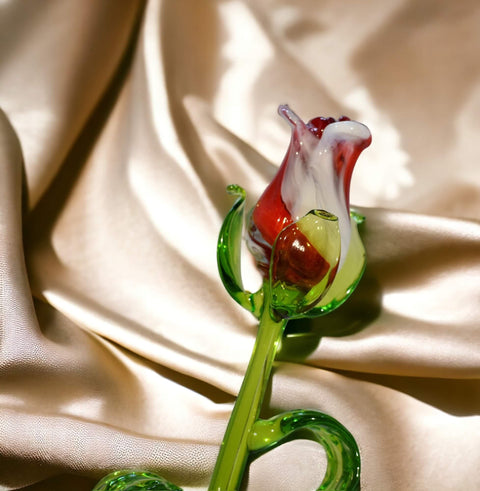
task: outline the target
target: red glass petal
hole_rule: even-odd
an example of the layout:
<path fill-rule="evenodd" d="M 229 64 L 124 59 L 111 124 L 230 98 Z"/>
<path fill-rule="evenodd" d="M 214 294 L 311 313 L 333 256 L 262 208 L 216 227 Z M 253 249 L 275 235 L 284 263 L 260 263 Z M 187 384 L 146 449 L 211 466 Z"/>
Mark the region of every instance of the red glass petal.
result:
<path fill-rule="evenodd" d="M 314 136 L 315 135 L 319 140 L 323 134 L 324 129 L 330 124 L 336 122 L 335 118 L 329 117 L 328 118 L 322 117 L 317 117 L 312 119 L 308 122 L 306 126 Z"/>
<path fill-rule="evenodd" d="M 289 157 L 292 150 L 292 142 L 283 161 L 283 162 L 275 178 L 265 190 L 252 212 L 252 220 L 255 226 L 259 231 L 264 240 L 271 246 L 280 232 L 293 221 L 290 213 L 287 209 L 281 197 L 281 188 L 284 175 Z M 253 231 L 249 231 L 250 236 L 254 241 Z"/>
<path fill-rule="evenodd" d="M 330 269 L 330 265 L 319 253 L 295 224 L 284 230 L 278 238 L 275 247 L 275 253 L 272 259 L 272 280 L 274 283 L 278 281 L 294 286 L 298 289 L 306 292 L 316 285 L 321 282 Z"/>

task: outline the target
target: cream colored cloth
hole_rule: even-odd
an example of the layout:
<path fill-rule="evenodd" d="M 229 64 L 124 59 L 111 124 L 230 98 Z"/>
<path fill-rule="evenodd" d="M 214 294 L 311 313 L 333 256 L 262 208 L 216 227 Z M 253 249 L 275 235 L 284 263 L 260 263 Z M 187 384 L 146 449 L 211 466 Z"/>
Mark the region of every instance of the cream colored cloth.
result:
<path fill-rule="evenodd" d="M 288 145 L 289 127 L 275 114 L 279 103 L 287 103 L 304 119 L 345 114 L 370 126 L 373 145 L 361 156 L 352 183 L 352 200 L 368 217 L 362 233 L 369 258 L 366 274 L 354 296 L 335 314 L 313 322 L 314 334 L 298 345 L 294 338 L 286 340 L 263 408 L 265 416 L 295 408 L 312 408 L 335 416 L 354 434 L 362 454 L 362 491 L 480 489 L 480 166 L 480 28 L 480 6 L 477 1 L 405 0 L 357 2 L 200 0 L 98 1 L 68 0 L 29 1 L 0 1 L 0 106 L 4 112 L 0 129 L 0 489 L 87 491 L 110 470 L 137 467 L 154 470 L 186 490 L 206 490 L 220 443 L 253 346 L 256 322 L 226 295 L 216 271 L 216 237 L 232 199 L 223 191 L 230 182 L 245 186 L 251 206 L 272 177 Z M 320 447 L 308 441 L 294 441 L 252 463 L 244 485 L 247 490 L 312 490 L 321 481 L 325 460 Z"/>

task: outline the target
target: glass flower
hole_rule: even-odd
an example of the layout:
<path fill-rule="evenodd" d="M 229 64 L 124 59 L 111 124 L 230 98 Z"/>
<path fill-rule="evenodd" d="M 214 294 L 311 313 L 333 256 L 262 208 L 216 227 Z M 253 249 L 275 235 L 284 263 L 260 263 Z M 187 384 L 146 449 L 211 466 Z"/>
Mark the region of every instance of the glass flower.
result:
<path fill-rule="evenodd" d="M 255 294 L 244 290 L 241 275 L 241 252 L 245 190 L 234 184 L 226 189 L 238 197 L 222 224 L 217 245 L 217 257 L 220 276 L 226 289 L 235 300 L 259 318 L 258 332 L 251 358 L 221 445 L 208 491 L 239 489 L 249 459 L 255 458 L 292 439 L 302 438 L 305 432 L 326 449 L 327 461 L 325 475 L 318 490 L 358 490 L 360 485 L 360 455 L 354 437 L 342 424 L 330 416 L 313 410 L 292 410 L 264 421 L 258 418 L 278 347 L 288 319 L 325 314 L 339 306 L 353 291 L 365 267 L 365 253 L 356 225 L 364 219 L 349 210 L 349 189 L 353 168 L 359 155 L 371 142 L 370 131 L 363 125 L 345 118 L 314 118 L 306 124 L 287 106 L 280 106 L 279 112 L 292 126 L 292 137 L 286 156 L 275 178 L 266 189 L 249 215 L 247 226 L 247 243 L 264 278 L 262 287 Z M 150 472 L 125 470 L 110 474 L 98 483 L 93 491 L 136 491 L 140 489 L 163 490 L 181 489 Z"/>
<path fill-rule="evenodd" d="M 362 274 L 365 263 L 365 252 L 357 230 L 357 224 L 364 220 L 362 216 L 350 212 L 349 194 L 352 172 L 359 155 L 371 142 L 371 136 L 367 126 L 344 117 L 339 119 L 316 117 L 305 124 L 287 105 L 281 105 L 278 112 L 291 124 L 292 136 L 286 155 L 274 179 L 268 186 L 249 215 L 247 226 L 247 244 L 269 288 L 271 308 L 275 315 L 286 318 L 319 316 L 339 306 L 354 289 Z M 242 290 L 238 258 L 238 273 L 229 276 L 232 284 L 236 286 L 235 299 L 254 312 L 258 307 L 258 297 Z M 229 191 L 238 194 L 239 200 L 232 210 L 243 212 L 244 191 L 237 186 L 232 186 Z"/>

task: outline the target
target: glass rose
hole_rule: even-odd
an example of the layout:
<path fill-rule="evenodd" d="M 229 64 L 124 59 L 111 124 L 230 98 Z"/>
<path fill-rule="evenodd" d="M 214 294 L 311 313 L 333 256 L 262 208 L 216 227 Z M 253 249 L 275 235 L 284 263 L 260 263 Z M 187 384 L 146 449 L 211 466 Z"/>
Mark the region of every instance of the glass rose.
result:
<path fill-rule="evenodd" d="M 249 215 L 247 244 L 269 288 L 271 308 L 275 316 L 286 318 L 318 316 L 333 310 L 346 300 L 360 279 L 365 265 L 365 253 L 356 225 L 364 219 L 356 213 L 350 213 L 349 194 L 352 173 L 359 154 L 372 142 L 368 127 L 344 117 L 338 119 L 317 117 L 305 124 L 287 105 L 281 105 L 278 111 L 292 126 L 292 136 L 286 155 L 275 177 L 266 189 Z M 225 274 L 225 259 L 232 265 L 236 260 L 219 255 L 220 272 L 227 289 L 237 301 L 254 312 L 259 308 L 259 295 L 243 291 L 239 267 L 234 266 Z M 243 213 L 244 190 L 233 185 L 229 191 L 241 196 L 231 213 Z M 237 238 L 232 228 L 226 231 L 225 244 Z M 235 223 L 236 228 L 241 225 L 241 220 Z M 233 292 L 228 286 L 235 285 Z"/>
<path fill-rule="evenodd" d="M 359 155 L 371 142 L 370 132 L 365 126 L 344 117 L 337 121 L 332 118 L 314 118 L 306 124 L 284 104 L 278 111 L 292 126 L 292 135 L 286 156 L 274 179 L 266 189 L 249 215 L 247 223 L 247 243 L 264 278 L 262 286 L 256 294 L 245 291 L 242 282 L 240 262 L 245 198 L 245 191 L 237 185 L 228 186 L 228 191 L 238 197 L 225 219 L 219 234 L 217 253 L 219 272 L 226 289 L 235 300 L 259 318 L 258 332 L 249 364 L 221 444 L 208 491 L 232 491 L 240 489 L 244 471 L 249 461 L 292 439 L 299 438 L 306 432 L 325 449 L 327 460 L 325 475 L 318 489 L 332 491 L 345 490 L 358 491 L 360 484 L 360 454 L 353 435 L 338 421 L 331 416 L 317 411 L 300 409 L 286 412 L 265 420 L 258 418 L 278 347 L 288 319 L 325 314 L 339 306 L 352 292 L 360 279 L 365 265 L 365 253 L 356 225 L 364 219 L 349 209 L 349 189 L 353 168 Z M 94 491 L 174 490 L 180 488 L 147 471 L 120 471 L 109 475 L 99 482 Z"/>

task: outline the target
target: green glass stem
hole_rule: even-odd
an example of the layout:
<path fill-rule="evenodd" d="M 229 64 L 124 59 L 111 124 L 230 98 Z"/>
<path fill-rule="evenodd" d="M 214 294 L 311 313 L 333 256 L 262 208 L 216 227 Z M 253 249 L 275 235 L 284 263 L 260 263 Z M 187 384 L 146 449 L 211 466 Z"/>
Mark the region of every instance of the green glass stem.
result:
<path fill-rule="evenodd" d="M 227 427 L 210 484 L 209 491 L 234 491 L 239 489 L 249 454 L 248 441 L 251 430 L 258 417 L 278 346 L 287 322 L 286 320 L 274 321 L 271 316 L 268 301 L 266 301 L 260 321 L 256 341 L 248 367 L 232 413 Z"/>

